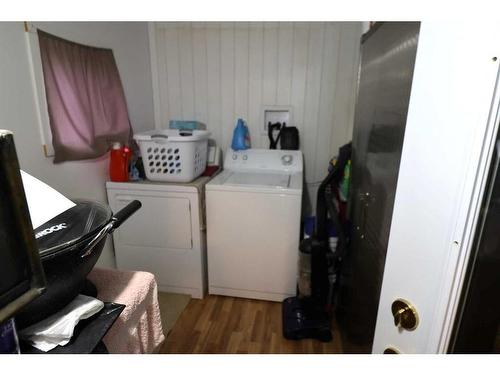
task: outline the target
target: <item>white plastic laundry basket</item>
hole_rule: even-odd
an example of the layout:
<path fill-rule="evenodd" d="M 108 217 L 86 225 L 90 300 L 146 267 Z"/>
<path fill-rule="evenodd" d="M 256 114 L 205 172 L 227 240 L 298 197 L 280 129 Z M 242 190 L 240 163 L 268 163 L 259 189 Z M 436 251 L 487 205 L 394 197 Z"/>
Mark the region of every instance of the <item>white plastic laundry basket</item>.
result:
<path fill-rule="evenodd" d="M 208 138 L 210 134 L 208 131 L 198 130 L 185 130 L 170 129 L 166 130 L 154 130 L 136 134 L 135 133 L 134 138 L 138 144 L 141 152 L 146 176 L 149 180 L 156 181 L 189 182 L 193 180 L 203 173 L 206 167 L 207 157 Z"/>

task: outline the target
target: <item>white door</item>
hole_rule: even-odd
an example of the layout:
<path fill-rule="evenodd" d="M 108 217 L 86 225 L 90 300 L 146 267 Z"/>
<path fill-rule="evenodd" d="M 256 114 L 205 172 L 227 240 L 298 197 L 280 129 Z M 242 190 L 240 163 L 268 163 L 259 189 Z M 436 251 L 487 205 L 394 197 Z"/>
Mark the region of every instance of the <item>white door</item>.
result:
<path fill-rule="evenodd" d="M 447 349 L 472 240 L 498 125 L 499 94 L 497 89 L 500 53 L 500 24 L 486 24 L 464 23 L 458 24 L 422 22 L 420 31 L 403 146 L 375 330 L 372 353 L 383 353 L 388 347 L 403 353 L 445 353 Z M 418 323 L 413 331 L 396 327 L 391 307 L 394 301 L 401 298 L 409 302 L 418 314 Z"/>

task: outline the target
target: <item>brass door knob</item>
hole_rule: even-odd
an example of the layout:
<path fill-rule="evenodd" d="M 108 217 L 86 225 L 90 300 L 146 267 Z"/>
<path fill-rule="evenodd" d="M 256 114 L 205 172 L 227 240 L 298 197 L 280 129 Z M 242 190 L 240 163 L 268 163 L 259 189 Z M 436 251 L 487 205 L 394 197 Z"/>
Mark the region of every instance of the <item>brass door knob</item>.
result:
<path fill-rule="evenodd" d="M 394 317 L 394 323 L 396 327 L 404 329 L 410 331 L 414 330 L 418 325 L 419 320 L 417 312 L 415 308 L 407 301 L 402 299 L 398 299 L 393 302 L 391 307 L 392 313 Z"/>
<path fill-rule="evenodd" d="M 389 347 L 384 350 L 383 354 L 400 354 L 400 351 L 397 349 L 393 347 Z"/>

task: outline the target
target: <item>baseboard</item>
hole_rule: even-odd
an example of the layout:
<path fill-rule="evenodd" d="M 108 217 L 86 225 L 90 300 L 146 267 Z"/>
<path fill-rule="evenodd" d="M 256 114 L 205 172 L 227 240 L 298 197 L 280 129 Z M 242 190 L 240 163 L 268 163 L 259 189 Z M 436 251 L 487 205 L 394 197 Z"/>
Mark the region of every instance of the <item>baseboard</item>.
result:
<path fill-rule="evenodd" d="M 171 293 L 184 294 L 190 295 L 193 298 L 198 299 L 202 299 L 204 298 L 204 294 L 202 290 L 194 288 L 165 285 L 160 285 L 159 283 L 158 288 L 158 290 L 162 292 L 167 292 Z"/>
<path fill-rule="evenodd" d="M 209 294 L 237 297 L 253 299 L 274 301 L 277 302 L 282 302 L 286 298 L 293 296 L 295 295 L 293 294 L 273 293 L 265 292 L 244 290 L 218 287 L 209 286 Z"/>

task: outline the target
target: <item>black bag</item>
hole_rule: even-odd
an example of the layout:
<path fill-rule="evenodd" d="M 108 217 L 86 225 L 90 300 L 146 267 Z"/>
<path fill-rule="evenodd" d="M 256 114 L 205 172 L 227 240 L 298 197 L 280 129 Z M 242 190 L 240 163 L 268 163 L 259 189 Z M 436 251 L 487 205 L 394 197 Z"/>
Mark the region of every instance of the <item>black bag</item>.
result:
<path fill-rule="evenodd" d="M 286 127 L 284 123 L 280 132 L 280 143 L 281 149 L 286 150 L 299 150 L 299 133 L 297 128 L 292 126 L 293 127 Z"/>

